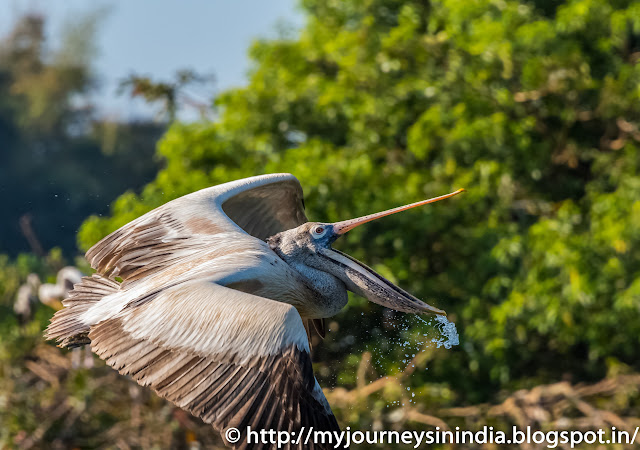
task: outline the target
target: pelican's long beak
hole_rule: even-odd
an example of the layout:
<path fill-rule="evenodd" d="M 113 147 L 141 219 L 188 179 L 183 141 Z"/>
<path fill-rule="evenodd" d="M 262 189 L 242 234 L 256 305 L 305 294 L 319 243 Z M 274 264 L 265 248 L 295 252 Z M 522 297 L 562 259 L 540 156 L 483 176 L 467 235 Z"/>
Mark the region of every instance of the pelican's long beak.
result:
<path fill-rule="evenodd" d="M 446 312 L 425 303 L 395 285 L 367 266 L 348 255 L 331 248 L 325 248 L 320 251 L 323 256 L 331 260 L 333 268 L 331 272 L 345 283 L 347 289 L 376 303 L 394 310 L 411 313 L 434 313 L 446 316 Z M 392 214 L 454 196 L 464 191 L 462 188 L 453 193 L 403 206 L 374 214 L 333 224 L 333 233 L 341 235 L 361 224 Z"/>
<path fill-rule="evenodd" d="M 445 195 L 421 201 L 384 211 L 364 216 L 357 218 L 339 222 L 333 223 L 333 230 L 336 234 L 341 235 L 360 225 L 380 218 L 416 207 L 435 202 L 454 196 L 464 191 L 464 189 L 459 189 L 454 192 Z"/>

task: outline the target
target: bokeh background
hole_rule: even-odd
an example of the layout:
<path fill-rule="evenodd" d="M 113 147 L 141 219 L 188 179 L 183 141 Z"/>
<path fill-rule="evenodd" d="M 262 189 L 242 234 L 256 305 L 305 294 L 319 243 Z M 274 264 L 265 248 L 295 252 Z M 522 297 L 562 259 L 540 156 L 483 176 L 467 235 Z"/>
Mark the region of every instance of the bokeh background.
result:
<path fill-rule="evenodd" d="M 280 2 L 159 2 L 157 8 L 141 2 L 111 1 L 88 7 L 88 2 L 3 3 L 0 12 L 0 448 L 210 448 L 221 444 L 211 429 L 83 353 L 62 351 L 42 340 L 42 332 L 59 303 L 41 297 L 40 283 L 55 284 L 58 271 L 67 265 L 91 272 L 81 254 L 106 234 L 166 201 L 213 184 L 262 173 L 291 172 L 301 180 L 310 219 L 334 221 L 370 213 L 466 187 L 466 195 L 358 228 L 336 245 L 416 295 L 446 310 L 460 333 L 460 344 L 449 349 L 435 345 L 436 324 L 386 310 L 355 297 L 330 323 L 328 337 L 314 349 L 315 372 L 342 426 L 360 430 L 381 429 L 414 430 L 525 426 L 543 430 L 618 428 L 632 431 L 640 417 L 640 2 L 621 0 L 523 1 L 501 0 L 306 0 Z"/>

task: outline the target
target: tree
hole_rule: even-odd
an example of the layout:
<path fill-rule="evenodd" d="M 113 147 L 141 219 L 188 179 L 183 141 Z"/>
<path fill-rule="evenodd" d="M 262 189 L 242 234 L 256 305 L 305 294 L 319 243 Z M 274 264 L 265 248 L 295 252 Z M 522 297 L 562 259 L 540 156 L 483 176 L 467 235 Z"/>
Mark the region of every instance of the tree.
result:
<path fill-rule="evenodd" d="M 163 81 L 153 81 L 150 77 L 133 74 L 121 81 L 119 91 L 128 92 L 131 97 L 141 97 L 149 104 L 160 103 L 162 114 L 166 115 L 169 122 L 173 122 L 176 118 L 178 111 L 186 107 L 194 109 L 198 112 L 201 120 L 206 120 L 210 114 L 210 106 L 207 100 L 201 98 L 208 98 L 207 92 L 215 80 L 212 75 L 201 75 L 191 70 L 178 70 L 174 77 L 174 81 L 169 82 Z M 188 88 L 197 88 L 206 93 L 195 93 L 187 92 Z"/>
<path fill-rule="evenodd" d="M 155 143 L 165 128 L 165 124 L 152 122 L 124 123 L 98 118 L 88 96 L 96 84 L 90 65 L 93 55 L 93 36 L 97 23 L 97 13 L 71 23 L 57 48 L 45 40 L 45 18 L 35 15 L 24 16 L 0 43 L 0 201 L 3 206 L 3 219 L 0 223 L 0 250 L 13 254 L 30 249 L 39 253 L 56 246 L 61 246 L 68 255 L 75 254 L 75 232 L 86 215 L 107 213 L 110 201 L 128 188 L 136 188 L 151 180 L 159 166 L 152 158 Z"/>

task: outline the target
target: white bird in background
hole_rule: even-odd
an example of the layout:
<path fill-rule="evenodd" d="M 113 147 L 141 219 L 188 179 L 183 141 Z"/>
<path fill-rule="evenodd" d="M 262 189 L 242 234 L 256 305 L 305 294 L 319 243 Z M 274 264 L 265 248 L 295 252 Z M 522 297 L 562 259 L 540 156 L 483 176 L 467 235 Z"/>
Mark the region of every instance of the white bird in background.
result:
<path fill-rule="evenodd" d="M 74 284 L 80 283 L 83 276 L 82 272 L 75 267 L 71 266 L 67 266 L 58 271 L 55 284 L 48 283 L 42 284 L 38 275 L 34 273 L 29 274 L 26 281 L 18 290 L 14 304 L 14 311 L 19 318 L 21 323 L 25 324 L 33 318 L 36 304 L 41 303 L 58 310 L 62 307 L 61 301 L 66 297 L 73 288 Z M 90 349 L 84 349 L 76 348 L 71 353 L 71 363 L 73 368 L 83 367 L 88 368 L 93 367 L 93 358 Z"/>
<path fill-rule="evenodd" d="M 34 305 L 39 302 L 38 291 L 41 282 L 37 274 L 32 273 L 27 276 L 26 282 L 22 285 L 18 289 L 14 303 L 14 311 L 20 319 L 21 323 L 26 323 L 32 318 Z"/>
<path fill-rule="evenodd" d="M 76 267 L 68 266 L 63 268 L 57 273 L 56 284 L 47 283 L 42 284 L 38 275 L 34 273 L 29 274 L 26 281 L 18 290 L 14 304 L 14 311 L 23 321 L 27 321 L 31 319 L 33 312 L 33 306 L 39 302 L 59 310 L 61 306 L 59 302 L 66 297 L 73 288 L 74 284 L 79 283 L 84 275 Z"/>
<path fill-rule="evenodd" d="M 75 286 L 47 330 L 47 338 L 57 340 L 63 348 L 91 344 L 91 348 L 112 367 L 222 431 L 231 426 L 242 431 L 242 439 L 236 443 L 224 442 L 235 448 L 246 448 L 246 427 L 300 432 L 301 428 L 339 432 L 339 426 L 313 373 L 307 331 L 314 330 L 324 337 L 324 319 L 336 314 L 347 304 L 347 289 L 381 305 L 403 312 L 446 314 L 409 294 L 358 261 L 330 247 L 334 240 L 364 222 L 455 195 L 462 191 L 336 224 L 308 222 L 305 216 L 302 189 L 297 179 L 291 174 L 274 174 L 243 179 L 204 189 L 172 201 L 144 215 L 107 236 L 88 251 L 86 257 L 97 273 Z"/>
<path fill-rule="evenodd" d="M 56 284 L 47 283 L 40 285 L 38 292 L 38 297 L 42 303 L 54 307 L 60 301 L 66 297 L 76 284 L 81 282 L 83 274 L 80 270 L 72 266 L 67 266 L 58 271 L 56 278 Z"/>

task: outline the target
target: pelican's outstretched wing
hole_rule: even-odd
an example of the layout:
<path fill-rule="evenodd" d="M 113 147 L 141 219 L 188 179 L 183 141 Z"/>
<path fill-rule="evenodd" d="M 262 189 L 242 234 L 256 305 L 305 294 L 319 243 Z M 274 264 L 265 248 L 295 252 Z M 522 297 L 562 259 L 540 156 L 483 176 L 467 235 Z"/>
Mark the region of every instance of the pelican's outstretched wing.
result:
<path fill-rule="evenodd" d="M 123 279 L 123 287 L 138 280 L 146 277 L 211 248 L 210 237 L 222 233 L 234 233 L 233 240 L 240 245 L 243 241 L 250 245 L 256 238 L 261 241 L 279 232 L 299 226 L 307 221 L 304 210 L 302 189 L 298 180 L 291 174 L 272 174 L 243 179 L 204 189 L 171 201 L 138 218 L 107 236 L 91 248 L 86 254 L 86 258 L 97 272 L 110 278 L 119 277 Z"/>
<path fill-rule="evenodd" d="M 247 426 L 256 431 L 266 429 L 295 431 L 297 437 L 303 430 L 340 431 L 337 422 L 313 374 L 306 335 L 301 318 L 295 308 L 289 305 L 238 291 L 206 281 L 193 281 L 171 287 L 141 301 L 132 300 L 119 314 L 92 327 L 89 336 L 93 350 L 111 366 L 123 374 L 129 375 L 141 385 L 151 387 L 161 396 L 204 420 L 222 433 L 228 427 L 238 428 L 243 437 L 233 448 L 244 448 L 247 444 Z M 294 448 L 326 448 L 305 444 L 304 438 Z"/>

